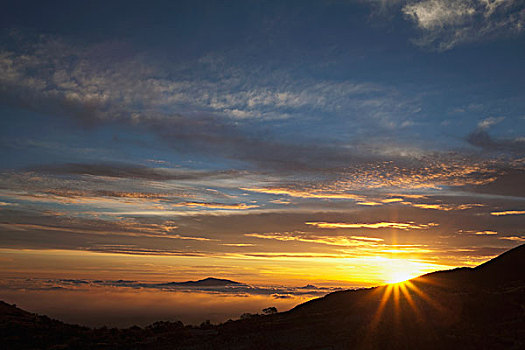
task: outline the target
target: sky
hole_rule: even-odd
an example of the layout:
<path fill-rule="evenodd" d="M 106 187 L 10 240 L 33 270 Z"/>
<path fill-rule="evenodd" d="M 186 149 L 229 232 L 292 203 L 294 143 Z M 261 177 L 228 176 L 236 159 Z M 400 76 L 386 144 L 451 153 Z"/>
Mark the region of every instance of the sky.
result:
<path fill-rule="evenodd" d="M 304 295 L 293 288 L 311 284 L 325 288 L 370 286 L 458 266 L 475 266 L 525 241 L 525 0 L 480 0 L 152 1 L 7 1 L 1 15 L 0 78 L 0 271 L 2 295 L 17 301 L 16 291 L 34 291 L 108 287 L 135 291 L 145 286 L 123 286 L 110 281 L 128 280 L 143 283 L 191 280 L 214 276 L 256 285 L 292 288 L 264 294 L 278 300 Z"/>

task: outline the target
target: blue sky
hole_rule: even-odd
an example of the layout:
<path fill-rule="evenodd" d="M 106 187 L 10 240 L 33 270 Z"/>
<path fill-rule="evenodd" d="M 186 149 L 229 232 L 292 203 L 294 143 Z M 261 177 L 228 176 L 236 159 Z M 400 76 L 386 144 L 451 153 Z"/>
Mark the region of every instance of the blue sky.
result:
<path fill-rule="evenodd" d="M 176 277 L 206 277 L 208 268 L 194 269 L 194 256 L 212 260 L 222 276 L 263 281 L 322 279 L 325 266 L 335 271 L 326 280 L 365 284 L 388 280 L 388 273 L 367 258 L 381 256 L 416 274 L 446 266 L 473 265 L 525 240 L 523 227 L 525 175 L 525 2 L 520 0 L 391 0 L 348 1 L 275 1 L 58 2 L 10 1 L 2 13 L 2 41 L 0 57 L 0 143 L 2 147 L 0 174 L 0 248 L 18 256 L 3 268 L 20 275 L 24 260 L 23 251 L 94 252 L 93 265 L 104 254 L 174 257 L 174 265 L 186 267 Z M 319 263 L 319 273 L 306 277 L 304 268 Z M 353 274 L 353 269 L 368 265 L 367 273 Z"/>

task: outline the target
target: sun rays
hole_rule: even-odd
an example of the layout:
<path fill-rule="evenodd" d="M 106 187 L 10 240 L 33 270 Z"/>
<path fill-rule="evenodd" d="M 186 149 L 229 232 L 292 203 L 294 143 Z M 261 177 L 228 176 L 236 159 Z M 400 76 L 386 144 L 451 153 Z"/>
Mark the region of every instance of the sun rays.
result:
<path fill-rule="evenodd" d="M 401 274 L 392 276 L 402 281 L 395 283 L 391 283 L 377 288 L 372 294 L 372 302 L 378 303 L 372 318 L 367 327 L 368 336 L 371 336 L 379 327 L 382 322 L 386 322 L 393 321 L 394 328 L 393 331 L 402 332 L 402 330 L 408 323 L 422 327 L 426 327 L 428 322 L 423 316 L 425 313 L 423 309 L 430 308 L 435 312 L 437 317 L 443 314 L 447 310 L 443 306 L 435 300 L 430 293 L 426 292 L 421 288 L 421 284 L 433 285 L 424 278 L 420 278 L 409 280 L 408 279 L 402 280 L 405 275 Z"/>

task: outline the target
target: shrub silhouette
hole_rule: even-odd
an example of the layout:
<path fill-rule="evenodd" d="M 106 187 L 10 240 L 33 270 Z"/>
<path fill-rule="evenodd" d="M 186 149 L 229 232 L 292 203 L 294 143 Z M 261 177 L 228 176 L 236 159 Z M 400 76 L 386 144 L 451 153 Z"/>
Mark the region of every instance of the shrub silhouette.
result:
<path fill-rule="evenodd" d="M 262 310 L 263 313 L 267 315 L 274 314 L 278 312 L 277 308 L 272 306 L 273 307 L 269 307 Z"/>

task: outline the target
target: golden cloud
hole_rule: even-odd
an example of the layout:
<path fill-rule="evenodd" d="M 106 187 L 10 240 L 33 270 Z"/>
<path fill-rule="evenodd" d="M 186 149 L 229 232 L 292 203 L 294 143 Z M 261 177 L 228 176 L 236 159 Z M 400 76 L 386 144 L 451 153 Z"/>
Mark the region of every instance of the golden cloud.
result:
<path fill-rule="evenodd" d="M 270 194 L 283 195 L 287 195 L 292 197 L 307 198 L 316 198 L 339 199 L 347 199 L 362 200 L 362 197 L 351 193 L 318 191 L 319 190 L 310 191 L 289 189 L 287 188 L 260 188 L 254 187 L 252 188 L 239 188 L 242 190 L 259 193 Z"/>
<path fill-rule="evenodd" d="M 387 198 L 389 199 L 385 199 L 380 202 L 387 203 L 401 202 L 404 200 L 401 198 Z"/>
<path fill-rule="evenodd" d="M 260 207 L 257 205 L 250 205 L 243 203 L 228 204 L 220 203 L 195 202 L 182 202 L 172 205 L 175 207 L 201 207 L 213 209 L 225 209 L 242 210 L 254 208 Z"/>
<path fill-rule="evenodd" d="M 340 228 L 347 229 L 352 229 L 365 228 L 372 229 L 389 228 L 405 230 L 414 229 L 428 229 L 428 228 L 440 225 L 436 223 L 421 224 L 417 224 L 413 222 L 404 223 L 394 222 L 388 222 L 366 223 L 341 223 L 319 222 L 306 222 L 305 224 L 313 226 L 320 228 L 331 229 L 336 229 Z"/>
<path fill-rule="evenodd" d="M 356 236 L 347 237 L 345 236 L 330 236 L 312 235 L 308 235 L 303 232 L 283 232 L 281 233 L 268 233 L 260 234 L 256 233 L 246 234 L 244 236 L 265 239 L 270 239 L 282 241 L 295 241 L 341 246 L 350 246 L 354 247 L 359 246 L 365 246 L 374 245 L 378 242 L 382 242 L 384 239 L 379 238 Z"/>
<path fill-rule="evenodd" d="M 471 209 L 471 208 L 484 206 L 482 205 L 484 204 L 464 204 L 456 205 L 434 204 L 426 204 L 407 202 L 402 202 L 402 204 L 409 205 L 413 207 L 424 209 L 428 209 L 444 211 L 463 210 Z"/>
<path fill-rule="evenodd" d="M 480 231 L 474 233 L 477 235 L 497 235 L 498 233 L 499 232 L 488 230 L 484 230 L 486 231 Z"/>
<path fill-rule="evenodd" d="M 490 214 L 494 216 L 498 216 L 513 215 L 524 215 L 525 213 L 525 211 L 502 211 L 500 212 L 491 212 Z"/>
<path fill-rule="evenodd" d="M 370 201 L 365 201 L 367 202 L 357 202 L 357 205 L 368 206 L 377 206 L 382 205 L 382 203 Z"/>
<path fill-rule="evenodd" d="M 509 237 L 501 237 L 498 239 L 507 240 L 522 242 L 525 242 L 525 238 L 516 236 L 511 236 Z"/>
<path fill-rule="evenodd" d="M 444 186 L 483 185 L 495 181 L 497 177 L 494 170 L 490 168 L 490 162 L 480 162 L 477 164 L 465 164 L 464 159 L 454 158 L 449 158 L 446 163 L 438 160 L 434 160 L 430 159 L 424 160 L 422 166 L 405 168 L 394 166 L 391 162 L 375 163 L 353 169 L 349 169 L 344 179 L 338 180 L 332 187 L 342 190 L 352 190 L 388 188 L 419 189 L 439 189 Z"/>

